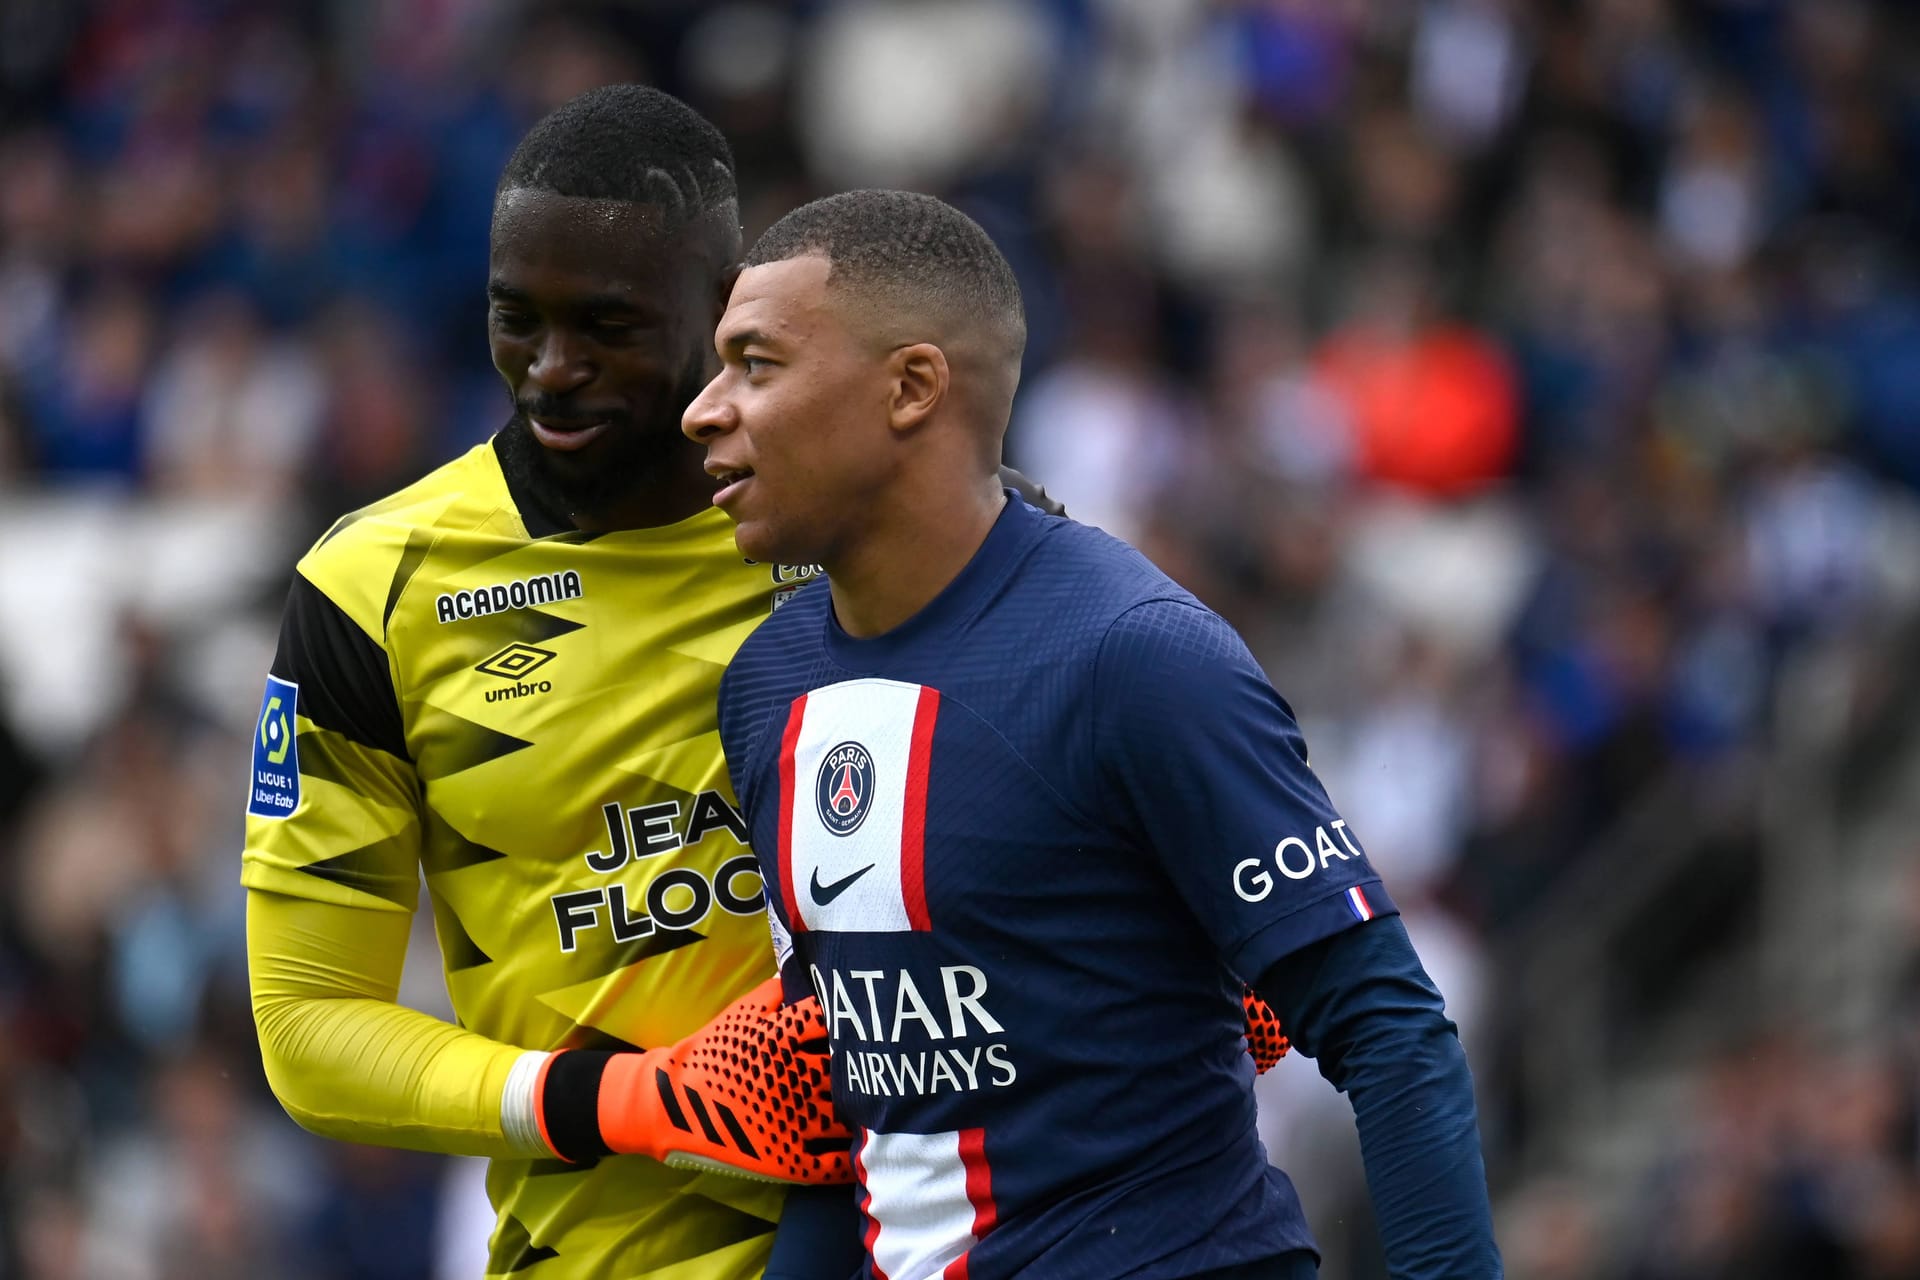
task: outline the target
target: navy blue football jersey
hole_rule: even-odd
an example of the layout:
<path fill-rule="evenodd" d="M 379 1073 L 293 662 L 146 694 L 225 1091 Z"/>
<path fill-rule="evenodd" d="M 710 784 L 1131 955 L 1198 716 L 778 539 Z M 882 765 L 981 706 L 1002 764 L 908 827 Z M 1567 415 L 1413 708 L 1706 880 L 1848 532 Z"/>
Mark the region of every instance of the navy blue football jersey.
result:
<path fill-rule="evenodd" d="M 1353 834 L 1311 773 L 1296 721 L 1231 628 L 1126 545 L 1092 528 L 1042 514 L 1012 494 L 985 543 L 954 582 L 910 621 L 878 638 L 853 639 L 837 625 L 826 586 L 804 588 L 746 640 L 721 685 L 723 745 L 764 871 L 780 965 L 818 993 L 831 1026 L 834 1093 L 856 1135 L 855 1170 L 873 1277 L 1178 1277 L 1313 1246 L 1295 1192 L 1258 1141 L 1239 985 L 1290 952 L 1393 908 Z"/>

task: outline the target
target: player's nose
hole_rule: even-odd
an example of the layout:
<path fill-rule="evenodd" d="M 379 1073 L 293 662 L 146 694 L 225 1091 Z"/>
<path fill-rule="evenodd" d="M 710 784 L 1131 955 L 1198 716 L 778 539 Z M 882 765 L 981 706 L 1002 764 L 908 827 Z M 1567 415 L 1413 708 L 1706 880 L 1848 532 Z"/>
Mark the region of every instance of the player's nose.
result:
<path fill-rule="evenodd" d="M 683 413 L 682 431 L 691 441 L 704 444 L 732 429 L 737 423 L 737 414 L 721 387 L 726 375 L 724 369 L 696 397 Z"/>
<path fill-rule="evenodd" d="M 594 379 L 596 371 L 583 349 L 584 344 L 574 341 L 571 336 L 556 327 L 544 336 L 527 371 L 527 380 L 540 389 L 554 395 L 562 395 L 578 389 Z"/>

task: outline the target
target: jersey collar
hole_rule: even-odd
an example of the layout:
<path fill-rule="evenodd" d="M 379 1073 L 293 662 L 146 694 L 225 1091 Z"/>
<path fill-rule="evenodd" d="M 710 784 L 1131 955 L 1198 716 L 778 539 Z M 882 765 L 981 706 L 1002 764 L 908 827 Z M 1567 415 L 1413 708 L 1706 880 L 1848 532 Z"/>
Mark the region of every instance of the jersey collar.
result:
<path fill-rule="evenodd" d="M 506 433 L 504 429 L 492 436 L 491 445 L 510 499 L 517 511 L 530 538 L 535 540 L 560 534 L 581 532 L 564 515 L 551 511 L 539 503 L 524 476 L 503 443 Z"/>
<path fill-rule="evenodd" d="M 1006 503 L 983 543 L 959 574 L 930 602 L 900 625 L 875 637 L 857 638 L 846 633 L 833 613 L 830 597 L 825 610 L 825 646 L 831 658 L 850 670 L 876 670 L 891 657 L 919 645 L 957 634 L 996 594 L 996 590 L 1044 532 L 1051 518 L 1028 504 L 1015 490 L 1008 488 Z"/>

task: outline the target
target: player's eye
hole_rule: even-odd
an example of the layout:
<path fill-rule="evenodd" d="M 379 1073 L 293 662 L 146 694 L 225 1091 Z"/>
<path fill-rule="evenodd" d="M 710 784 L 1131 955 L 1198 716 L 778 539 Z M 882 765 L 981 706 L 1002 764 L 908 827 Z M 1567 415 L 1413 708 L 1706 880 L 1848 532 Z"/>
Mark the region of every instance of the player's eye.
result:
<path fill-rule="evenodd" d="M 747 376 L 751 378 L 773 367 L 772 362 L 762 357 L 753 355 L 743 355 L 741 359 L 742 367 Z"/>
<path fill-rule="evenodd" d="M 514 310 L 495 307 L 492 313 L 492 322 L 495 328 L 507 333 L 522 334 L 530 332 L 533 328 L 535 322 L 529 314 Z"/>

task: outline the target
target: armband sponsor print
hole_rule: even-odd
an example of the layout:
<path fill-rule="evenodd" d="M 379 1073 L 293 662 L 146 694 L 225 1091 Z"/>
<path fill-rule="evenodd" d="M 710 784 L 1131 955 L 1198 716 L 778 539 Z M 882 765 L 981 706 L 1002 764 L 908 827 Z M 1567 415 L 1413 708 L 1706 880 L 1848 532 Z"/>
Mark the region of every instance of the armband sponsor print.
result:
<path fill-rule="evenodd" d="M 299 685 L 269 675 L 254 733 L 247 813 L 259 818 L 287 818 L 297 809 L 300 799 L 300 780 L 295 722 Z"/>

